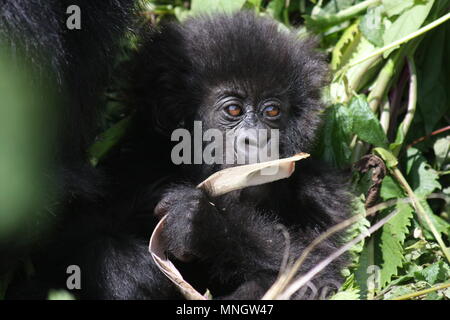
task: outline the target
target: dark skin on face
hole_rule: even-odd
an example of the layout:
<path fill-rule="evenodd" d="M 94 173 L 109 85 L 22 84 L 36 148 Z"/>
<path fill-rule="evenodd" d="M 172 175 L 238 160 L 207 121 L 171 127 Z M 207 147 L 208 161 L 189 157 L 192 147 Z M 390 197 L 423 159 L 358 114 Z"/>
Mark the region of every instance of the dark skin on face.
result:
<path fill-rule="evenodd" d="M 245 88 L 245 85 L 236 85 L 224 84 L 209 90 L 210 93 L 198 109 L 196 120 L 200 120 L 204 131 L 210 129 L 219 129 L 222 133 L 226 132 L 231 133 L 236 145 L 241 141 L 246 149 L 245 153 L 253 152 L 257 153 L 270 142 L 271 136 L 270 130 L 275 129 L 280 130 L 286 126 L 290 111 L 288 99 L 282 94 L 277 94 L 268 90 L 267 93 L 257 93 Z M 259 130 L 267 130 L 267 140 L 257 136 Z M 224 144 L 224 155 L 226 151 L 226 144 Z M 229 167 L 226 165 L 220 168 Z"/>
<path fill-rule="evenodd" d="M 289 112 L 289 105 L 285 97 L 271 93 L 262 95 L 252 93 L 244 89 L 237 89 L 235 86 L 223 85 L 219 88 L 210 90 L 211 93 L 205 101 L 204 105 L 199 108 L 198 112 L 200 116 L 205 123 L 203 124 L 204 128 L 216 128 L 222 130 L 230 130 L 239 127 L 244 127 L 258 129 L 276 129 L 283 125 L 286 116 Z M 209 118 L 202 118 L 209 113 Z"/>

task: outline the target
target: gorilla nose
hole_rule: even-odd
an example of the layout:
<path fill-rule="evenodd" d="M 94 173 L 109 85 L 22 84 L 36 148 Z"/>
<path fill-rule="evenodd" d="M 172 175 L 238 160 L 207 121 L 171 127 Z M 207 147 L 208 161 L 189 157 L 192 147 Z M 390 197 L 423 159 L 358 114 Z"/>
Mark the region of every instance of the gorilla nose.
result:
<path fill-rule="evenodd" d="M 258 139 L 258 134 L 247 134 L 237 139 L 236 148 L 235 148 L 238 161 L 239 164 L 248 163 L 255 163 L 259 161 L 259 153 L 264 147 L 268 142 L 263 139 Z"/>

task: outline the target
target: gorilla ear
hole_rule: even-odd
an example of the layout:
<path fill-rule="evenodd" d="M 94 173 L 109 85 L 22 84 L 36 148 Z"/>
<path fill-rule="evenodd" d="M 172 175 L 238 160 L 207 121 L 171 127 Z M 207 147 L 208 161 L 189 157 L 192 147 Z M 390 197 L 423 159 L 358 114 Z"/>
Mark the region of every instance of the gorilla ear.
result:
<path fill-rule="evenodd" d="M 156 107 L 153 113 L 152 118 L 154 129 L 159 133 L 165 136 L 169 136 L 170 137 L 173 131 L 178 128 L 185 128 L 186 121 L 184 116 L 182 112 L 174 112 L 169 114 L 168 110 L 164 111 L 164 106 Z M 173 111 L 178 111 L 178 108 L 175 110 Z"/>

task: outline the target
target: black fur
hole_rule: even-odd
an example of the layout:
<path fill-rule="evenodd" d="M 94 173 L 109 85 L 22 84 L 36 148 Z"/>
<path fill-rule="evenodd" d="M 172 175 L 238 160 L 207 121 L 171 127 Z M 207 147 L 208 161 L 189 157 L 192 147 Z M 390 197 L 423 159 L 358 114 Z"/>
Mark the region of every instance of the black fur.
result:
<path fill-rule="evenodd" d="M 135 0 L 112 0 L 100 1 L 78 0 L 74 1 L 64 0 L 0 0 L 0 37 L 6 45 L 6 51 L 10 51 L 12 55 L 23 54 L 39 75 L 32 81 L 39 82 L 49 81 L 48 86 L 57 88 L 63 112 L 59 134 L 63 136 L 60 146 L 68 146 L 60 150 L 59 155 L 65 161 L 78 160 L 84 155 L 96 132 L 96 116 L 98 109 L 99 94 L 104 87 L 117 50 L 118 41 L 129 26 L 135 4 Z M 78 5 L 81 10 L 81 30 L 69 30 L 66 26 L 66 21 L 69 16 L 66 11 L 70 5 Z"/>
<path fill-rule="evenodd" d="M 0 0 L 0 39 L 1 47 L 13 61 L 16 56 L 18 67 L 29 67 L 30 81 L 42 87 L 41 99 L 46 104 L 53 103 L 56 97 L 55 108 L 61 112 L 58 129 L 54 136 L 59 137 L 54 149 L 56 168 L 50 168 L 43 175 L 50 176 L 60 190 L 57 199 L 52 198 L 45 208 L 35 208 L 42 216 L 29 215 L 27 226 L 15 237 L 6 242 L 0 243 L 0 277 L 15 270 L 13 281 L 8 286 L 7 299 L 46 299 L 50 288 L 66 288 L 67 270 L 68 265 L 79 265 L 82 273 L 82 289 L 72 291 L 77 298 L 92 299 L 111 299 L 156 298 L 165 296 L 165 287 L 161 286 L 166 280 L 160 272 L 156 271 L 146 248 L 151 226 L 148 219 L 127 216 L 128 209 L 117 204 L 117 195 L 111 191 L 101 173 L 102 169 L 94 169 L 87 162 L 86 151 L 98 131 L 97 113 L 102 93 L 106 86 L 119 46 L 119 41 L 133 25 L 136 0 Z M 67 7 L 74 4 L 81 8 L 81 30 L 70 30 L 66 29 Z M 30 275 L 22 271 L 22 259 L 32 262 L 34 272 Z M 36 226 L 48 223 L 44 239 L 36 231 Z M 127 200 L 126 189 L 116 191 Z M 132 200 L 128 200 L 126 207 L 131 206 Z"/>
<path fill-rule="evenodd" d="M 149 35 L 148 41 L 142 44 L 132 79 L 133 86 L 130 94 L 139 110 L 139 118 L 151 128 L 152 121 L 161 133 L 168 134 L 177 127 L 192 129 L 192 120 L 202 120 L 203 129 L 217 128 L 223 131 L 232 127 L 216 110 L 214 95 L 217 90 L 239 92 L 250 103 L 274 96 L 280 98 L 286 115 L 272 126 L 280 129 L 280 157 L 290 156 L 301 151 L 311 151 L 320 122 L 320 89 L 328 82 L 325 58 L 314 49 L 314 41 L 310 39 L 299 40 L 295 34 L 281 31 L 272 20 L 255 17 L 253 13 L 241 12 L 233 15 L 219 15 L 194 18 L 182 24 L 167 24 Z M 168 214 L 164 233 L 171 256 L 181 261 L 180 267 L 184 268 L 188 278 L 196 285 L 210 289 L 214 297 L 259 299 L 275 280 L 280 270 L 286 243 L 277 224 L 283 224 L 290 232 L 290 257 L 297 257 L 308 244 L 323 231 L 341 221 L 348 215 L 350 198 L 347 177 L 327 168 L 313 159 L 298 162 L 296 173 L 288 179 L 238 191 L 214 199 L 194 187 L 223 165 L 184 165 L 178 178 L 182 183 L 175 183 L 167 188 L 157 209 L 158 214 Z M 339 269 L 344 265 L 342 259 L 335 262 L 313 281 L 318 288 L 334 287 L 341 281 Z M 340 240 L 335 237 L 323 243 L 310 256 L 301 271 L 305 271 L 336 249 Z"/>

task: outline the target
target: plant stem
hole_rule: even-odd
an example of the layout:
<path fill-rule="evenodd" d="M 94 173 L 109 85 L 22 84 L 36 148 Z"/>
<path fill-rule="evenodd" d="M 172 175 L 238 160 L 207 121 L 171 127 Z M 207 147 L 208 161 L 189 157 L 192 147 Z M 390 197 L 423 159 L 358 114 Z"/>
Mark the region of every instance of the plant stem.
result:
<path fill-rule="evenodd" d="M 389 129 L 390 117 L 390 104 L 389 99 L 385 98 L 383 103 L 382 105 L 380 117 L 380 123 L 382 127 L 384 132 L 387 134 Z"/>
<path fill-rule="evenodd" d="M 402 123 L 399 127 L 399 130 L 403 130 L 402 134 L 405 138 L 407 134 L 414 118 L 417 102 L 417 73 L 414 60 L 410 54 L 407 58 L 410 76 L 409 96 L 408 103 L 407 112 L 404 119 Z M 396 157 L 399 153 L 402 148 L 398 148 L 393 152 Z"/>
<path fill-rule="evenodd" d="M 343 21 L 347 20 L 363 11 L 364 11 L 368 8 L 373 5 L 377 5 L 382 2 L 380 1 L 382 0 L 367 0 L 362 2 L 345 9 L 338 12 L 335 16 L 336 16 L 337 20 L 342 21 Z"/>
<path fill-rule="evenodd" d="M 395 167 L 391 170 L 393 175 L 407 193 L 409 198 L 411 198 L 414 207 L 421 220 L 426 222 L 433 235 L 441 248 L 442 251 L 448 262 L 450 263 L 450 254 L 449 250 L 446 246 L 442 239 L 440 234 L 433 223 L 430 218 L 421 204 L 419 200 L 399 169 Z"/>
<path fill-rule="evenodd" d="M 381 70 L 375 82 L 375 86 L 371 91 L 368 97 L 368 101 L 371 108 L 374 113 L 376 113 L 380 104 L 383 100 L 388 88 L 393 81 L 394 77 L 403 66 L 403 59 L 407 51 L 410 51 L 404 45 L 402 48 L 389 58 Z"/>
<path fill-rule="evenodd" d="M 295 281 L 291 284 L 276 298 L 281 299 L 288 299 L 304 285 L 325 268 L 334 260 L 362 240 L 372 234 L 379 229 L 385 224 L 399 212 L 398 210 L 394 210 L 393 212 L 384 218 L 379 221 L 371 227 L 365 232 L 361 234 L 357 237 L 340 248 L 324 259 L 308 272 Z"/>
<path fill-rule="evenodd" d="M 424 136 L 414 141 L 409 145 L 406 147 L 407 149 L 415 145 L 416 144 L 421 142 L 431 137 L 432 136 L 445 132 L 450 130 L 450 126 L 445 126 L 447 127 L 442 128 L 432 132 L 432 133 L 426 136 Z"/>
<path fill-rule="evenodd" d="M 400 296 L 392 299 L 393 300 L 406 300 L 423 295 L 429 293 L 439 290 L 443 289 L 448 288 L 450 287 L 450 283 L 445 283 L 447 284 L 443 284 L 430 288 L 426 289 L 412 293 Z"/>
<path fill-rule="evenodd" d="M 395 41 L 390 44 L 385 46 L 358 60 L 352 63 L 348 66 L 349 68 L 365 61 L 372 58 L 380 55 L 389 50 L 394 48 L 415 38 L 429 31 L 450 19 L 450 13 L 447 14 L 429 24 L 418 30 L 400 39 Z"/>

